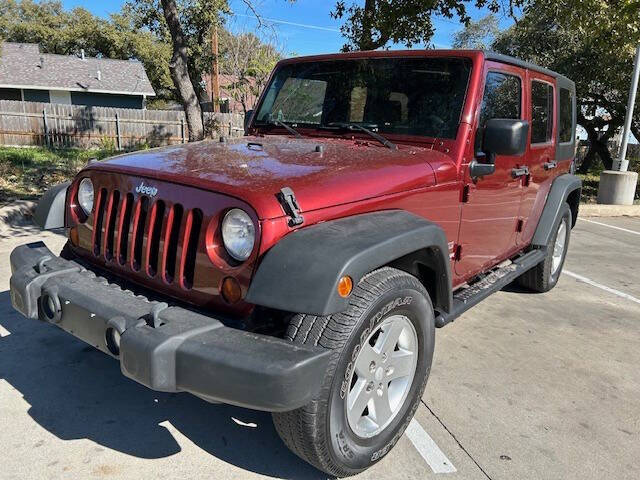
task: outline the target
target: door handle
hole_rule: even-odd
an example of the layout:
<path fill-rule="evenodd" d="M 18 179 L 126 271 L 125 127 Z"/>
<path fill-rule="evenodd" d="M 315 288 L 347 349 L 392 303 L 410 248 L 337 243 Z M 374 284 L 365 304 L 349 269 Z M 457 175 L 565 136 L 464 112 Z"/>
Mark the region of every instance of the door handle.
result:
<path fill-rule="evenodd" d="M 543 164 L 543 166 L 545 170 L 549 170 L 553 169 L 557 167 L 557 162 L 555 161 L 548 161 Z"/>
<path fill-rule="evenodd" d="M 512 171 L 512 176 L 514 179 L 517 178 L 530 175 L 529 174 L 529 170 L 527 166 L 522 167 L 513 168 Z"/>

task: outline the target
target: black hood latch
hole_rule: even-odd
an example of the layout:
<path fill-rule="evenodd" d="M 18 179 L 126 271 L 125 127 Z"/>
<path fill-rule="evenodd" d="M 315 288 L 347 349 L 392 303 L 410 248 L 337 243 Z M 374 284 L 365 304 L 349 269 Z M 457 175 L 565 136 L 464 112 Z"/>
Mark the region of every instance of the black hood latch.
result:
<path fill-rule="evenodd" d="M 284 211 L 290 218 L 289 222 L 289 226 L 292 227 L 300 225 L 304 222 L 304 218 L 300 213 L 300 209 L 293 190 L 289 187 L 284 187 L 276 196 Z"/>

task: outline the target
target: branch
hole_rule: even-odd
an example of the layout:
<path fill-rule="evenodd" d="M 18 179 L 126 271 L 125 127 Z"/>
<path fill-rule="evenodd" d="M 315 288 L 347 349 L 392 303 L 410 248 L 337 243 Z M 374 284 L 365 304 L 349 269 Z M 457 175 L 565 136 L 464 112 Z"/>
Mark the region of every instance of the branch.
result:
<path fill-rule="evenodd" d="M 254 3 L 250 0 L 242 0 L 246 7 L 252 12 L 256 19 L 258 23 L 258 27 L 262 28 L 264 25 L 262 16 L 259 13 L 253 4 Z"/>

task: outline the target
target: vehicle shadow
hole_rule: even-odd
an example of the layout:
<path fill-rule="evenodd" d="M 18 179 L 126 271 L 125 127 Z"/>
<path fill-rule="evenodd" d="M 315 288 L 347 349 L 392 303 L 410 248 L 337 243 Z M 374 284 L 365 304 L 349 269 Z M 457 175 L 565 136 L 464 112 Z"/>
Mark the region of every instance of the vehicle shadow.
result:
<path fill-rule="evenodd" d="M 0 338 L 0 376 L 24 396 L 24 400 L 30 404 L 29 415 L 44 428 L 62 440 L 89 439 L 107 448 L 145 459 L 164 458 L 178 453 L 182 450 L 169 428 L 174 428 L 208 453 L 240 468 L 268 476 L 301 479 L 319 479 L 327 476 L 296 457 L 286 448 L 276 433 L 269 414 L 226 405 L 212 405 L 187 393 L 171 394 L 154 392 L 121 375 L 118 362 L 51 325 L 24 318 L 12 310 L 8 291 L 0 293 L 0 323 L 10 334 Z M 170 422 L 168 429 L 163 423 Z"/>

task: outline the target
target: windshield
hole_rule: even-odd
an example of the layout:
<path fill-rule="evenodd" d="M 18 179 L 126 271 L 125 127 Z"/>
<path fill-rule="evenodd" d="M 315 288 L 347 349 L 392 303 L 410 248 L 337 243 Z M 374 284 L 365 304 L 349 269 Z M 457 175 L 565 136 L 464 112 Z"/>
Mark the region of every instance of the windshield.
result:
<path fill-rule="evenodd" d="M 347 124 L 358 124 L 381 133 L 424 136 L 438 138 L 455 138 L 466 94 L 471 65 L 466 58 L 399 58 L 353 59 L 294 63 L 282 66 L 275 74 L 257 114 L 255 125 L 272 125 L 282 122 L 310 128 L 329 128 Z"/>

